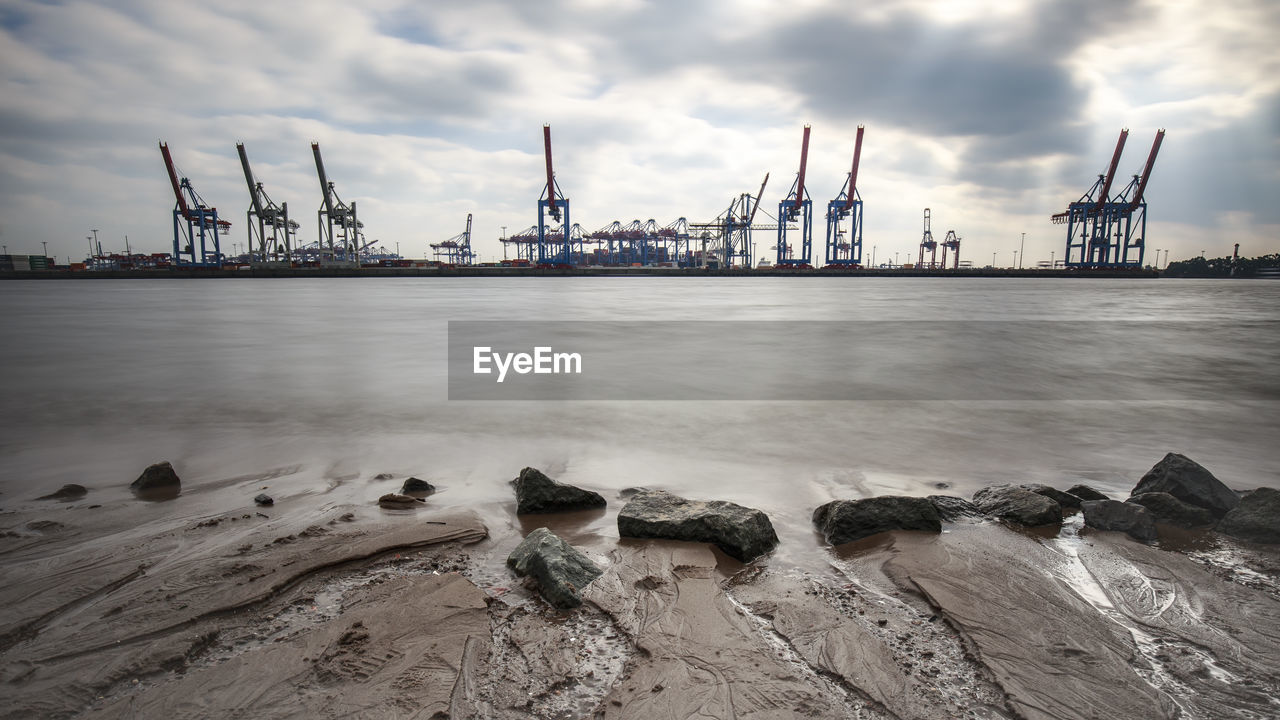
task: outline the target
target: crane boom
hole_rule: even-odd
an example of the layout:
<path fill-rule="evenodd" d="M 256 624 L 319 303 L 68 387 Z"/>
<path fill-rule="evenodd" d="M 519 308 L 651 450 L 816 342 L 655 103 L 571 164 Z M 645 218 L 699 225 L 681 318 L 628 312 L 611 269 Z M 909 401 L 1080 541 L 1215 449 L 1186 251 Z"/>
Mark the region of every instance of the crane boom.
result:
<path fill-rule="evenodd" d="M 856 182 L 860 158 L 860 154 L 864 130 L 864 125 L 859 125 L 857 129 L 852 167 L 849 180 L 849 186 L 846 201 L 844 205 L 844 210 L 848 210 L 852 205 L 855 199 Z"/>
<path fill-rule="evenodd" d="M 548 207 L 554 219 L 558 220 L 560 216 L 559 212 L 555 199 L 555 188 L 552 159 L 551 141 L 550 128 L 549 124 L 544 124 L 544 147 L 547 181 L 547 193 Z"/>
<path fill-rule="evenodd" d="M 167 143 L 161 141 L 159 145 L 180 211 L 182 215 L 185 219 L 190 219 L 191 215 L 187 204 L 181 190 L 181 185 L 175 169 Z"/>
<path fill-rule="evenodd" d="M 796 197 L 794 205 L 797 209 L 801 207 L 804 197 L 804 185 L 807 163 L 807 157 L 811 126 L 806 124 L 803 131 L 802 150 L 799 173 L 798 176 Z"/>
<path fill-rule="evenodd" d="M 1166 130 L 1162 128 L 1158 130 L 1146 163 L 1134 197 L 1129 206 L 1130 210 L 1137 209 L 1142 202 L 1146 186 Z"/>
<path fill-rule="evenodd" d="M 314 142 L 311 144 L 324 199 L 325 208 L 327 213 L 332 214 L 333 210 L 332 195 L 322 160 L 318 142 Z"/>
<path fill-rule="evenodd" d="M 245 148 L 243 143 L 236 143 L 237 149 L 253 204 L 255 214 L 261 217 L 263 210 L 259 190 L 254 180 Z"/>
<path fill-rule="evenodd" d="M 769 173 L 766 173 L 760 189 L 752 206 L 751 212 L 747 222 L 747 226 L 751 226 L 758 207 L 769 178 Z"/>
<path fill-rule="evenodd" d="M 1099 210 L 1108 200 L 1109 193 L 1128 134 L 1128 128 L 1123 128 L 1121 132 L 1099 196 L 1096 200 L 1093 210 Z"/>
<path fill-rule="evenodd" d="M 472 227 L 472 215 L 470 212 L 467 217 L 465 236 L 465 240 L 468 245 L 470 244 L 471 233 Z"/>

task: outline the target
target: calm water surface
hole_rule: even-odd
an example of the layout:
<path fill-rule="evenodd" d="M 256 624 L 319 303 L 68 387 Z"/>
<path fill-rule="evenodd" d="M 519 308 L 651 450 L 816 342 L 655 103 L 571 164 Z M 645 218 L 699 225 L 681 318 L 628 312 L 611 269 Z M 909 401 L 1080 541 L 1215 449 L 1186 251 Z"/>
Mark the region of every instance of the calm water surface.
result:
<path fill-rule="evenodd" d="M 830 499 L 885 493 L 928 494 L 944 483 L 961 495 L 987 483 L 1039 481 L 1063 487 L 1082 481 L 1121 495 L 1168 450 L 1189 454 L 1233 487 L 1280 486 L 1280 407 L 1274 382 L 1280 375 L 1280 338 L 1266 324 L 1280 319 L 1280 283 L 1260 281 L 812 278 L 635 278 L 542 278 L 12 281 L 1 283 L 0 504 L 16 508 L 68 481 L 85 484 L 100 501 L 123 497 L 141 468 L 162 458 L 174 461 L 189 488 L 273 472 L 279 491 L 364 502 L 395 488 L 372 477 L 380 472 L 425 477 L 442 486 L 435 504 L 505 508 L 512 498 L 505 482 L 528 464 L 571 482 L 609 491 L 637 485 L 660 486 L 691 497 L 729 499 L 761 508 L 801 529 L 813 507 Z M 1177 383 L 1192 388 L 1201 376 L 1217 382 L 1213 393 L 1160 392 L 1117 400 L 1055 392 L 1055 400 L 1000 399 L 735 402 L 449 402 L 446 381 L 447 320 L 863 320 L 946 323 L 965 321 L 1143 321 L 1160 330 L 1155 341 L 1132 340 L 1132 352 L 1109 368 L 1110 377 L 1152 383 L 1174 327 L 1180 358 Z M 995 352 L 959 368 L 947 358 L 902 357 L 902 371 L 882 374 L 886 388 L 947 388 L 980 371 L 986 379 L 1027 375 Z M 833 360 L 799 356 L 782 373 L 806 373 Z M 1195 329 L 1229 325 L 1228 340 Z"/>

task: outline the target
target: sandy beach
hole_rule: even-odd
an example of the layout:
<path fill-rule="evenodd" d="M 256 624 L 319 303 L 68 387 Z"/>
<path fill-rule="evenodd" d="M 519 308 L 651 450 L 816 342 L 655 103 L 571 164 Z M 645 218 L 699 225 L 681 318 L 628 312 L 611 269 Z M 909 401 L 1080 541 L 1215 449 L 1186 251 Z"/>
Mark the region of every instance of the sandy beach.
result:
<path fill-rule="evenodd" d="M 1280 710 L 1280 554 L 1272 547 L 1162 525 L 1158 546 L 1083 527 L 1077 511 L 1057 526 L 1029 529 L 977 517 L 944 523 L 941 533 L 890 531 L 830 549 L 816 536 L 813 546 L 740 563 L 709 544 L 623 538 L 606 530 L 626 499 L 609 492 L 607 509 L 516 517 L 514 502 L 467 511 L 430 496 L 406 511 L 338 499 L 355 489 L 396 489 L 404 477 L 378 473 L 342 477 L 316 489 L 298 467 L 192 484 L 174 499 L 155 502 L 98 492 L 70 501 L 47 500 L 0 514 L 0 559 L 5 569 L 0 631 L 5 718 L 140 717 L 849 718 L 1266 718 Z M 558 611 L 502 564 L 514 545 L 536 527 L 548 527 L 586 553 L 604 573 L 584 589 L 581 607 Z M 273 505 L 255 506 L 254 493 L 271 493 Z"/>

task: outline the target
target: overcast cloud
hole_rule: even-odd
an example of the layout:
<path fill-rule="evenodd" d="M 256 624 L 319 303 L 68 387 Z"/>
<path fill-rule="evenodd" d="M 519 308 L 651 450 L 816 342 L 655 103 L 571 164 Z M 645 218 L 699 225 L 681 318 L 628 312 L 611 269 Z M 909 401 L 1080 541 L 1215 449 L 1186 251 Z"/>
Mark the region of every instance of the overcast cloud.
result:
<path fill-rule="evenodd" d="M 503 256 L 498 237 L 533 225 L 542 184 L 541 125 L 552 124 L 558 182 L 572 202 L 573 219 L 590 231 L 616 220 L 709 221 L 772 172 L 763 209 L 772 213 L 797 172 L 802 125 L 813 123 L 808 187 L 816 205 L 836 195 L 849 169 L 856 125 L 867 125 L 858 186 L 865 202 L 865 245 L 880 259 L 917 251 L 922 208 L 931 207 L 936 231 L 957 230 L 967 259 L 1009 264 L 1025 231 L 1028 263 L 1061 256 L 1064 237 L 1048 217 L 1082 194 L 1106 165 L 1120 128 L 1131 130 L 1120 173 L 1138 173 L 1158 127 L 1168 130 L 1149 188 L 1148 247 L 1171 248 L 1170 258 L 1228 254 L 1236 241 L 1246 256 L 1280 251 L 1280 5 L 1269 0 L 1226 3 L 1051 0 L 1040 2 L 878 2 L 871 6 L 834 1 L 671 2 L 564 0 L 555 3 L 283 2 L 0 2 L 0 239 L 12 254 L 41 252 L 82 259 L 93 227 L 107 250 L 169 251 L 173 200 L 156 141 L 168 141 L 180 170 L 234 228 L 227 242 L 244 243 L 248 201 L 234 143 L 245 142 L 255 174 L 275 201 L 287 201 L 306 242 L 315 239 L 320 194 L 308 143 L 319 140 L 328 172 L 344 200 L 358 202 L 368 237 L 412 257 L 463 229 L 467 213 L 474 213 L 474 245 L 485 261 Z"/>

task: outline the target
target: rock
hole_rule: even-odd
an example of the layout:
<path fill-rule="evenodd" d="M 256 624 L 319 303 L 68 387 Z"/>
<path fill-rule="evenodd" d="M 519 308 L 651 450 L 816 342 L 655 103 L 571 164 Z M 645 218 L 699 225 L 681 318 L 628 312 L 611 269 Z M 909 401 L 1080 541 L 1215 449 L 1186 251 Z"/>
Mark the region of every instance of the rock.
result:
<path fill-rule="evenodd" d="M 817 508 L 812 515 L 814 524 L 830 544 L 839 545 L 890 530 L 920 530 L 937 533 L 941 531 L 941 518 L 933 503 L 927 498 L 896 496 L 880 496 L 866 499 L 832 501 Z"/>
<path fill-rule="evenodd" d="M 1082 484 L 1078 484 L 1073 486 L 1066 491 L 1068 494 L 1073 495 L 1083 500 L 1105 500 L 1110 499 L 1107 495 L 1087 485 Z"/>
<path fill-rule="evenodd" d="M 712 543 L 734 558 L 747 562 L 772 550 L 779 541 L 770 520 L 763 512 L 724 501 L 693 501 L 662 491 L 646 491 L 635 494 L 618 514 L 618 530 L 622 537 L 655 538 Z"/>
<path fill-rule="evenodd" d="M 1033 526 L 1060 523 L 1062 519 L 1062 508 L 1056 501 L 1025 488 L 1006 484 L 986 487 L 976 492 L 973 497 L 973 504 L 986 515 L 1028 526 Z"/>
<path fill-rule="evenodd" d="M 1280 491 L 1264 487 L 1255 490 L 1244 497 L 1238 506 L 1225 515 L 1216 528 L 1219 532 L 1238 538 L 1254 542 L 1274 544 L 1280 544 Z"/>
<path fill-rule="evenodd" d="M 37 498 L 39 500 L 51 500 L 70 501 L 82 498 L 88 493 L 87 489 L 83 486 L 76 484 L 66 484 L 56 491 L 48 495 Z"/>
<path fill-rule="evenodd" d="M 1058 490 L 1050 486 L 1036 483 L 1029 483 L 1018 486 L 1049 498 L 1058 503 L 1062 508 L 1075 507 L 1079 507 L 1081 502 L 1082 498 L 1076 495 Z"/>
<path fill-rule="evenodd" d="M 1183 502 L 1172 495 L 1164 492 L 1151 492 L 1132 496 L 1126 502 L 1137 504 L 1147 508 L 1157 521 L 1188 528 L 1212 525 L 1214 520 L 1211 512 L 1204 508 L 1197 507 Z"/>
<path fill-rule="evenodd" d="M 1131 496 L 1153 492 L 1166 492 L 1186 503 L 1209 510 L 1217 518 L 1221 518 L 1240 503 L 1240 497 L 1224 485 L 1204 467 L 1180 454 L 1169 453 L 1146 473 L 1131 492 Z"/>
<path fill-rule="evenodd" d="M 942 521 L 949 522 L 954 522 L 966 517 L 981 517 L 982 513 L 973 503 L 958 496 L 938 495 L 932 495 L 927 498 L 934 507 Z"/>
<path fill-rule="evenodd" d="M 409 477 L 403 484 L 400 492 L 407 495 L 420 494 L 424 495 L 434 493 L 436 488 L 427 481 L 414 477 Z"/>
<path fill-rule="evenodd" d="M 513 482 L 518 501 L 517 514 L 562 512 L 604 507 L 607 503 L 600 494 L 554 481 L 535 468 L 525 467 Z"/>
<path fill-rule="evenodd" d="M 1157 539 L 1154 516 L 1146 507 L 1133 503 L 1109 500 L 1084 501 L 1081 506 L 1085 525 L 1101 530 L 1124 532 L 1135 539 L 1144 542 L 1151 542 Z"/>
<path fill-rule="evenodd" d="M 273 498 L 265 494 L 258 494 L 254 499 L 255 504 L 266 506 L 273 505 L 274 501 Z"/>
<path fill-rule="evenodd" d="M 531 531 L 507 558 L 507 565 L 519 575 L 533 577 L 537 582 L 542 596 L 551 604 L 561 609 L 576 607 L 582 603 L 581 592 L 586 586 L 602 574 L 601 570 L 585 555 L 544 527 Z"/>
<path fill-rule="evenodd" d="M 378 499 L 378 504 L 383 507 L 387 508 L 400 509 L 412 507 L 417 503 L 424 502 L 423 500 L 403 494 L 393 493 L 389 493 L 382 496 Z"/>
<path fill-rule="evenodd" d="M 145 499 L 169 499 L 177 496 L 180 492 L 180 480 L 170 463 L 165 461 L 148 466 L 139 477 L 131 484 L 130 488 L 135 494 Z"/>
<path fill-rule="evenodd" d="M 393 479 L 394 475 L 390 473 L 384 473 L 380 473 L 374 476 L 374 480 L 386 480 Z"/>

